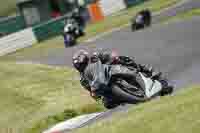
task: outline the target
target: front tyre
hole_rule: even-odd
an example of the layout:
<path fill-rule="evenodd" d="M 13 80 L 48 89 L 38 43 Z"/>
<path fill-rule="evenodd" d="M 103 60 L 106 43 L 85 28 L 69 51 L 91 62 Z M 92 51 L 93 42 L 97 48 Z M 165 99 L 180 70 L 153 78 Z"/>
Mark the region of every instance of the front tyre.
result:
<path fill-rule="evenodd" d="M 106 98 L 104 98 L 103 97 L 102 102 L 105 108 L 110 109 L 116 108 L 116 107 L 120 105 L 113 102 L 113 101 Z"/>
<path fill-rule="evenodd" d="M 70 34 L 66 34 L 64 37 L 64 41 L 65 47 L 72 46 L 76 44 L 76 38 L 74 36 Z"/>
<path fill-rule="evenodd" d="M 132 31 L 134 32 L 136 29 L 136 24 L 134 23 L 132 23 L 131 28 Z"/>
<path fill-rule="evenodd" d="M 146 27 L 142 24 L 133 23 L 131 26 L 132 31 L 136 31 L 142 29 L 144 29 Z"/>
<path fill-rule="evenodd" d="M 117 85 L 113 85 L 112 88 L 112 93 L 117 97 L 121 100 L 120 101 L 127 103 L 138 104 L 136 103 L 145 102 L 147 100 L 144 96 L 140 96 L 136 94 L 134 96 L 134 92 L 126 91 L 126 87 L 125 89 L 122 89 L 122 87 L 120 87 Z"/>

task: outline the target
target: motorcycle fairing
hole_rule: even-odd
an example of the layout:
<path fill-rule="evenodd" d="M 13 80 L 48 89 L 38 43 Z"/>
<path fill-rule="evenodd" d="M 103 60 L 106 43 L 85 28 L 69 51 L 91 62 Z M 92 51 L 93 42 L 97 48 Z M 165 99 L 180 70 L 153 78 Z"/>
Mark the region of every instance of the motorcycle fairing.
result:
<path fill-rule="evenodd" d="M 145 77 L 142 73 L 139 73 L 143 80 L 145 85 L 145 93 L 148 98 L 152 97 L 153 96 L 159 92 L 161 91 L 162 87 L 162 85 L 159 81 L 155 80 L 154 81 L 150 78 Z"/>

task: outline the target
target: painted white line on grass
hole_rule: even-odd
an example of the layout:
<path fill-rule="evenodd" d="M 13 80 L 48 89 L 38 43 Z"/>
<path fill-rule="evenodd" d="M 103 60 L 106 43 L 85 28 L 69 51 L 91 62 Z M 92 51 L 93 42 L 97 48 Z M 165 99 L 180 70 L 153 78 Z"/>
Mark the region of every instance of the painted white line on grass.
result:
<path fill-rule="evenodd" d="M 105 37 L 107 35 L 111 34 L 111 33 L 119 31 L 124 28 L 130 25 L 130 23 L 126 23 L 128 24 L 125 24 L 117 28 L 114 28 L 106 32 L 104 32 L 89 39 L 88 39 L 85 41 L 83 42 L 90 43 L 96 41 L 98 39 Z"/>
<path fill-rule="evenodd" d="M 58 66 L 54 66 L 42 63 L 38 62 L 30 61 L 18 61 L 14 63 L 24 65 L 30 65 L 43 66 L 50 68 L 52 68 L 57 69 L 58 67 L 58 69 L 63 68 L 65 67 Z"/>
<path fill-rule="evenodd" d="M 176 4 L 169 7 L 165 8 L 160 11 L 158 11 L 154 13 L 153 12 L 153 16 L 159 15 L 161 13 L 173 8 L 175 8 L 184 4 L 192 0 L 181 0 L 180 2 L 176 3 Z"/>
<path fill-rule="evenodd" d="M 200 20 L 200 16 L 190 16 L 192 17 L 181 19 L 183 18 L 175 18 L 174 20 L 170 20 L 166 22 L 162 23 L 165 24 L 174 23 L 178 23 L 182 22 L 191 18 L 193 19 L 197 19 Z"/>
<path fill-rule="evenodd" d="M 96 118 L 97 117 L 102 115 L 104 113 L 102 112 L 98 113 L 95 113 L 86 115 L 82 115 L 71 119 L 63 122 L 61 122 L 57 124 L 51 128 L 43 132 L 44 133 L 64 133 L 66 131 L 74 129 L 80 126 L 85 123 L 86 123 L 91 120 Z"/>

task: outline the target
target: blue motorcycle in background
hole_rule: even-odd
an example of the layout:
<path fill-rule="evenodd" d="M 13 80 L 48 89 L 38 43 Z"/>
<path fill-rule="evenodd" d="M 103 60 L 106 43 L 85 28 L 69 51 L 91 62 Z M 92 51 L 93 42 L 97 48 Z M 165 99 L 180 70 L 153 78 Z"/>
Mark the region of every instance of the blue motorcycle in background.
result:
<path fill-rule="evenodd" d="M 77 43 L 77 39 L 82 36 L 84 35 L 84 34 L 81 28 L 78 23 L 78 21 L 77 23 L 74 19 L 70 18 L 71 19 L 67 19 L 66 22 L 64 29 L 64 33 L 63 34 L 65 47 L 67 47 L 75 45 Z"/>
<path fill-rule="evenodd" d="M 78 26 L 77 22 L 74 21 L 76 20 L 71 19 L 67 19 L 64 29 L 64 33 L 63 34 L 65 47 L 72 46 L 76 44 L 76 40 L 78 36 L 77 30 L 78 32 Z"/>

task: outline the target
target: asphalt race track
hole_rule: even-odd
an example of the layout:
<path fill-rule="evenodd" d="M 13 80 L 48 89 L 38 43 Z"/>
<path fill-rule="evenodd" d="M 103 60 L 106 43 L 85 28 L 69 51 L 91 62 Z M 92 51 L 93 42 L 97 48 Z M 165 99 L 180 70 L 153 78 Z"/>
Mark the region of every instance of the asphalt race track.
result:
<path fill-rule="evenodd" d="M 48 56 L 42 57 L 44 56 L 40 56 L 39 58 L 32 59 L 28 59 L 25 61 L 30 61 L 38 63 L 53 65 L 60 66 L 67 66 L 65 65 L 71 66 L 71 58 L 74 52 L 75 51 L 82 48 L 87 49 L 91 49 L 96 47 L 101 48 L 113 48 L 120 49 L 119 51 L 121 52 L 123 51 L 127 51 L 128 54 L 129 55 L 137 57 L 136 60 L 141 61 L 143 60 L 138 59 L 142 57 L 138 56 L 137 53 L 144 53 L 141 55 L 147 54 L 151 51 L 145 52 L 143 51 L 153 44 L 150 44 L 149 40 L 161 40 L 159 41 L 164 42 L 168 41 L 169 44 L 173 43 L 174 42 L 169 42 L 169 40 L 175 40 L 171 36 L 167 36 L 179 31 L 179 24 L 175 24 L 162 26 L 158 24 L 157 24 L 152 27 L 153 28 L 142 30 L 144 31 L 134 32 L 136 33 L 131 32 L 130 27 L 127 27 L 119 31 L 114 32 L 114 33 L 98 39 L 95 41 L 90 42 L 67 48 L 57 51 L 50 52 L 49 51 Z M 191 9 L 194 8 L 200 7 L 200 1 L 196 0 L 187 0 L 186 2 L 178 6 L 171 9 L 165 11 L 160 14 L 153 17 L 153 23 L 159 23 L 159 20 L 163 19 L 163 17 L 168 16 L 173 16 L 177 14 L 178 13 L 186 11 Z M 152 50 L 153 49 L 157 50 L 158 45 L 161 49 L 164 44 L 160 44 L 160 42 L 158 42 L 157 46 L 152 46 Z M 135 51 L 132 49 L 135 49 L 140 46 L 145 47 L 139 51 Z M 122 51 L 121 51 L 121 46 L 123 46 L 126 45 L 130 48 L 123 47 Z M 128 51 L 131 47 L 132 52 L 130 54 Z M 194 25 L 192 31 L 193 29 L 198 30 Z M 143 62 L 152 64 L 152 62 L 147 61 L 149 62 Z M 180 42 L 179 41 L 177 37 L 177 41 L 175 37 L 176 42 Z M 165 34 L 164 36 L 159 33 Z M 188 24 L 186 25 L 190 25 L 192 24 Z M 181 30 L 181 34 L 183 34 Z M 173 28 L 176 27 L 177 25 L 177 28 Z M 179 36 L 181 36 L 180 33 Z M 183 25 L 185 24 L 180 24 Z M 163 38 L 158 38 L 161 37 Z"/>
<path fill-rule="evenodd" d="M 123 55 L 134 56 L 138 63 L 151 64 L 162 71 L 167 73 L 171 80 L 176 83 L 177 88 L 192 84 L 197 83 L 198 71 L 197 72 L 199 63 L 198 59 L 200 54 L 200 48 L 199 44 L 200 40 L 199 36 L 200 32 L 200 18 L 195 18 L 192 20 L 181 22 L 172 23 L 167 25 L 163 25 L 157 24 L 150 28 L 143 30 L 135 32 L 131 32 L 130 27 L 125 28 L 119 31 L 113 33 L 102 38 L 97 39 L 96 41 L 79 45 L 75 47 L 71 47 L 60 50 L 55 52 L 49 53 L 47 57 L 40 57 L 40 59 L 32 60 L 30 61 L 46 64 L 60 66 L 71 66 L 71 58 L 74 52 L 79 49 L 86 49 L 90 50 L 96 48 L 115 48 L 119 53 Z M 153 18 L 153 21 L 157 20 L 164 15 L 175 14 L 171 12 L 176 12 L 184 11 L 188 9 L 200 7 L 200 1 L 194 0 L 190 0 L 175 8 L 166 11 L 161 13 L 161 15 L 158 15 Z M 187 77 L 183 76 L 186 72 Z M 191 74 L 191 78 L 187 76 Z M 177 80 L 181 78 L 181 81 Z"/>
<path fill-rule="evenodd" d="M 200 83 L 200 32 L 200 17 L 196 17 L 191 20 L 175 22 L 171 23 L 167 25 L 163 25 L 157 24 L 150 28 L 143 30 L 135 32 L 131 32 L 130 27 L 121 30 L 113 33 L 97 40 L 93 42 L 78 46 L 70 48 L 66 48 L 61 51 L 57 51 L 56 53 L 49 53 L 49 57 L 42 57 L 37 60 L 32 60 L 33 62 L 37 62 L 45 64 L 60 66 L 66 65 L 71 66 L 71 59 L 72 55 L 76 50 L 81 49 L 86 49 L 101 48 L 116 49 L 122 55 L 134 56 L 138 63 L 150 64 L 159 69 L 163 72 L 166 72 L 170 80 L 175 84 L 176 88 L 181 88 Z M 154 22 L 158 21 L 164 17 L 162 16 L 172 16 L 176 14 L 176 12 L 182 12 L 194 8 L 200 7 L 200 0 L 191 0 L 180 6 L 165 12 L 160 15 L 155 16 Z M 127 109 L 125 106 L 124 108 L 109 112 L 107 112 L 100 118 L 104 118 L 110 116 L 113 112 Z"/>
<path fill-rule="evenodd" d="M 200 6 L 200 1 L 196 0 L 187 0 L 185 1 L 181 4 L 172 8 L 173 9 L 169 9 L 163 12 L 158 15 L 154 16 L 153 21 L 152 19 L 153 23 L 157 23 L 161 20 L 167 17 L 174 16 L 179 13 L 181 13 L 195 8 L 199 8 Z"/>
<path fill-rule="evenodd" d="M 139 31 L 135 33 L 130 33 L 125 31 L 121 31 L 116 33 L 114 33 L 105 39 L 100 40 L 94 44 L 100 47 L 106 48 L 114 48 L 118 50 L 120 54 L 125 55 L 134 56 L 137 62 L 151 64 L 157 68 L 160 68 L 160 70 L 169 74 L 170 78 L 177 79 L 177 77 L 187 71 L 191 71 L 196 68 L 195 72 L 196 74 L 200 71 L 196 71 L 198 69 L 194 66 L 198 66 L 200 62 L 199 58 L 200 56 L 200 46 L 199 44 L 200 40 L 199 36 L 200 32 L 200 18 L 195 19 L 183 22 L 173 23 L 165 26 L 161 25 L 148 29 L 144 31 Z M 195 79 L 191 80 L 194 74 L 188 79 L 191 79 L 189 83 L 185 81 L 187 83 L 179 83 L 183 85 L 192 84 L 191 82 Z M 178 83 L 178 89 L 180 87 Z M 189 76 L 188 74 L 185 75 Z M 183 77 L 186 78 L 188 77 Z"/>

